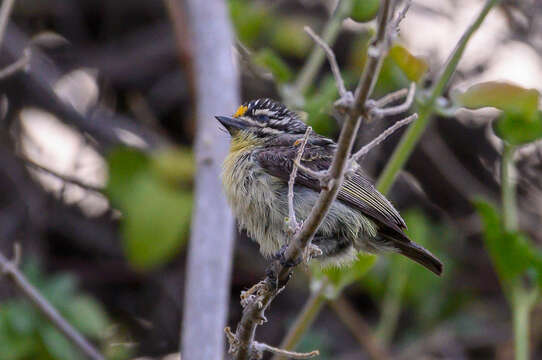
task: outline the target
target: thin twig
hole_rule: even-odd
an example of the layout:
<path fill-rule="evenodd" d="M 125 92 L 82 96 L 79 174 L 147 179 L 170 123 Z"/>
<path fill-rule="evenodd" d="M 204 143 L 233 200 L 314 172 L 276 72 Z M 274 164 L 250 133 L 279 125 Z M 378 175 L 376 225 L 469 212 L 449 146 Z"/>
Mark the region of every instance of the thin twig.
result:
<path fill-rule="evenodd" d="M 84 337 L 63 318 L 60 314 L 39 292 L 35 287 L 31 285 L 22 273 L 18 269 L 16 265 L 17 257 L 20 257 L 20 250 L 16 250 L 14 262 L 9 260 L 0 252 L 0 273 L 4 275 L 13 282 L 13 283 L 42 313 L 56 328 L 90 359 L 95 360 L 106 360 Z"/>
<path fill-rule="evenodd" d="M 389 16 L 392 7 L 390 3 L 393 0 L 384 0 L 381 7 L 375 46 L 379 51 L 368 58 L 366 67 L 356 89 L 355 98 L 345 113 L 345 120 L 339 138 L 334 156 L 327 177 L 327 186 L 323 186 L 318 199 L 300 230 L 290 242 L 283 255 L 284 261 L 276 261 L 271 264 L 270 275 L 266 277 L 260 294 L 244 308 L 242 318 L 239 323 L 233 340 L 238 346 L 234 355 L 235 360 L 249 360 L 254 349 L 254 340 L 256 328 L 260 323 L 268 306 L 285 286 L 292 272 L 292 268 L 282 265 L 288 263 L 293 263 L 304 254 L 318 228 L 335 200 L 344 178 L 346 166 L 350 163 L 349 158 L 355 138 L 361 122 L 361 116 L 365 115 L 366 109 L 366 103 L 372 92 L 382 64 L 383 57 L 386 53 L 389 42 L 387 33 Z"/>
<path fill-rule="evenodd" d="M 416 90 L 416 86 L 414 82 L 412 82 L 408 90 L 406 99 L 402 104 L 395 106 L 387 108 L 383 107 L 387 104 L 398 99 L 400 94 L 405 94 L 400 90 L 391 94 L 375 102 L 375 106 L 370 111 L 370 115 L 378 118 L 382 118 L 386 116 L 396 115 L 407 111 L 411 106 L 413 102 Z"/>
<path fill-rule="evenodd" d="M 358 160 L 369 152 L 390 136 L 397 130 L 402 127 L 409 124 L 413 121 L 417 119 L 418 115 L 416 114 L 412 114 L 406 118 L 396 122 L 396 123 L 385 130 L 381 133 L 374 139 L 370 142 L 364 146 L 357 152 L 353 156 L 352 154 L 352 159 L 356 161 Z"/>
<path fill-rule="evenodd" d="M 307 353 L 294 352 L 273 347 L 264 343 L 254 342 L 254 349 L 256 352 L 256 356 L 263 356 L 263 352 L 266 351 L 272 353 L 276 355 L 284 356 L 291 359 L 307 359 L 312 358 L 319 355 L 319 351 L 317 349 Z"/>
<path fill-rule="evenodd" d="M 319 46 L 315 45 L 308 58 L 298 75 L 294 86 L 298 93 L 303 95 L 312 84 L 325 58 L 324 51 Z M 349 14 L 351 6 L 351 0 L 340 0 L 337 4 L 332 16 L 326 24 L 321 37 L 326 44 L 332 44 L 334 43 L 341 28 L 343 21 Z"/>
<path fill-rule="evenodd" d="M 101 193 L 105 192 L 103 188 L 92 185 L 85 183 L 74 177 L 66 175 L 61 174 L 55 171 L 37 163 L 25 157 L 20 159 L 27 165 L 34 168 L 44 172 L 57 178 L 63 181 L 77 186 L 83 189 L 95 192 Z"/>
<path fill-rule="evenodd" d="M 340 97 L 346 96 L 347 91 L 338 65 L 336 59 L 335 55 L 333 51 L 326 42 L 317 35 L 309 26 L 305 26 L 304 29 L 307 34 L 323 49 L 326 55 L 337 85 Z"/>
<path fill-rule="evenodd" d="M 395 101 L 407 96 L 409 89 L 405 88 L 404 88 L 391 93 L 390 93 L 375 101 L 372 101 L 375 107 L 382 108 Z"/>
<path fill-rule="evenodd" d="M 301 161 L 304 150 L 312 129 L 309 125 L 303 137 L 299 146 L 298 152 L 294 162 L 293 166 L 288 183 L 288 211 L 289 209 L 288 227 L 292 234 L 295 234 L 299 227 L 299 225 L 296 218 L 294 206 L 294 185 L 298 170 L 298 167 Z"/>
<path fill-rule="evenodd" d="M 399 32 L 399 26 L 405 17 L 412 3 L 412 0 L 407 0 L 404 5 L 402 9 L 398 12 L 395 18 L 391 21 L 390 22 L 390 28 L 391 26 L 390 32 L 391 36 L 393 36 Z"/>
<path fill-rule="evenodd" d="M 3 0 L 0 10 L 0 49 L 2 49 L 2 44 L 9 17 L 11 13 L 15 0 Z"/>
<path fill-rule="evenodd" d="M 31 58 L 31 50 L 27 47 L 23 52 L 23 56 L 19 59 L 11 64 L 0 70 L 0 80 L 4 79 L 20 71 L 27 71 Z"/>

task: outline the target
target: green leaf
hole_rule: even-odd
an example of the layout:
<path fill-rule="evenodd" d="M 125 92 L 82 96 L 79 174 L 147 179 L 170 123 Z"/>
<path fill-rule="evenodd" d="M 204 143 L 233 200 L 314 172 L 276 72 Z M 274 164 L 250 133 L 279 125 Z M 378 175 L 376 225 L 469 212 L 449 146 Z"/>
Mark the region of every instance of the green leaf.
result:
<path fill-rule="evenodd" d="M 532 121 L 528 120 L 523 114 L 511 113 L 503 113 L 494 123 L 494 130 L 496 135 L 514 145 L 520 145 L 535 141 L 542 138 L 542 112 L 538 112 L 536 118 Z"/>
<path fill-rule="evenodd" d="M 354 21 L 361 22 L 367 22 L 373 20 L 377 16 L 380 4 L 380 0 L 354 0 L 352 5 L 351 16 L 350 16 Z"/>
<path fill-rule="evenodd" d="M 542 138 L 542 113 L 538 111 L 539 93 L 536 89 L 527 89 L 513 84 L 501 82 L 485 82 L 473 86 L 462 93 L 457 92 L 453 94 L 453 99 L 456 104 L 472 109 L 476 109 L 486 107 L 493 107 L 502 110 L 503 113 L 494 124 L 495 131 L 498 136 L 512 144 L 517 145 L 524 144 Z"/>
<path fill-rule="evenodd" d="M 25 302 L 19 301 L 13 301 L 2 306 L 1 310 L 5 316 L 6 323 L 13 332 L 19 336 L 28 336 L 38 327 L 40 320 L 36 312 L 30 305 Z"/>
<path fill-rule="evenodd" d="M 179 164 L 187 163 L 186 159 L 175 160 L 176 151 L 156 154 L 152 157 L 127 149 L 120 149 L 113 152 L 108 159 L 110 177 L 107 187 L 107 191 L 115 205 L 121 209 L 124 215 L 121 226 L 124 247 L 127 258 L 134 267 L 140 269 L 149 269 L 165 262 L 173 258 L 184 243 L 189 228 L 192 205 L 192 192 L 175 185 L 171 181 L 193 172 L 192 161 L 188 162 L 192 170 L 184 171 L 178 168 Z M 169 163 L 172 169 L 168 170 Z"/>
<path fill-rule="evenodd" d="M 45 298 L 50 301 L 52 305 L 62 311 L 69 302 L 75 293 L 77 286 L 76 279 L 72 274 L 61 274 L 53 276 L 47 280 L 40 289 Z"/>
<path fill-rule="evenodd" d="M 463 93 L 454 93 L 453 99 L 461 105 L 470 109 L 476 109 L 486 107 L 494 107 L 508 114 L 522 114 L 529 120 L 535 120 L 538 107 L 539 92 L 534 89 L 527 89 L 513 84 L 502 82 L 485 82 L 472 86 Z"/>
<path fill-rule="evenodd" d="M 289 67 L 272 49 L 267 48 L 261 50 L 256 53 L 253 59 L 256 64 L 265 68 L 270 71 L 273 75 L 275 80 L 280 83 L 285 83 L 290 81 L 293 77 L 292 71 Z"/>
<path fill-rule="evenodd" d="M 41 339 L 46 350 L 51 357 L 56 360 L 77 360 L 82 358 L 79 354 L 74 348 L 72 344 L 59 332 L 51 325 L 49 325 L 41 329 L 40 333 Z"/>
<path fill-rule="evenodd" d="M 333 266 L 325 268 L 321 268 L 319 264 L 315 264 L 312 268 L 315 278 L 321 278 L 324 274 L 329 279 L 329 283 L 333 286 L 333 294 L 329 294 L 332 298 L 338 295 L 342 290 L 344 288 L 362 278 L 373 265 L 377 256 L 361 252 L 357 254 L 357 259 L 351 264 L 346 265 L 342 267 Z"/>
<path fill-rule="evenodd" d="M 400 45 L 395 44 L 390 50 L 388 55 L 403 72 L 410 81 L 417 82 L 421 79 L 428 69 L 428 65 L 426 61 L 419 57 L 413 55 L 404 47 Z"/>
<path fill-rule="evenodd" d="M 307 96 L 304 109 L 308 114 L 308 125 L 310 125 L 316 133 L 326 136 L 332 136 L 337 129 L 336 121 L 331 118 L 329 114 L 331 112 L 333 103 L 338 94 L 336 84 L 332 76 L 326 76 L 323 80 L 318 90 L 313 94 Z"/>
<path fill-rule="evenodd" d="M 80 295 L 73 299 L 70 303 L 66 311 L 66 318 L 70 323 L 84 334 L 96 338 L 101 337 L 109 324 L 107 316 L 101 305 L 91 297 Z"/>
<path fill-rule="evenodd" d="M 511 285 L 517 281 L 521 281 L 524 276 L 530 277 L 537 281 L 538 285 L 542 287 L 542 253 L 532 245 L 526 235 L 516 231 L 512 232 L 508 231 L 504 228 L 501 216 L 493 206 L 486 202 L 479 200 L 474 203 L 477 210 L 482 219 L 484 230 L 484 237 L 487 249 L 498 274 L 500 279 L 507 285 Z"/>

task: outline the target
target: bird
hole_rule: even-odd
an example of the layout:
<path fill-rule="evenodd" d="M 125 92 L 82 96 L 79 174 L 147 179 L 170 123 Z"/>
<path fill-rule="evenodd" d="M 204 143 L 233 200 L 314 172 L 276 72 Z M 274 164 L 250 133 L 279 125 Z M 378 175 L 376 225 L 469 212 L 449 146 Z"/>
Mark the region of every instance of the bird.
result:
<path fill-rule="evenodd" d="M 244 102 L 232 116 L 215 116 L 232 137 L 229 152 L 224 161 L 221 175 L 225 195 L 240 228 L 246 230 L 248 236 L 259 244 L 260 252 L 266 257 L 277 256 L 288 243 L 291 236 L 285 221 L 288 217 L 288 183 L 300 145 L 308 128 L 296 112 L 290 110 L 282 103 L 266 98 Z M 312 245 L 319 249 L 319 255 L 314 259 L 324 266 L 346 266 L 355 260 L 359 252 L 375 254 L 389 252 L 400 253 L 438 275 L 443 271 L 443 263 L 429 251 L 412 241 L 405 233 L 406 223 L 388 199 L 378 191 L 356 161 L 343 182 L 335 199 L 312 240 Z M 306 141 L 300 164 L 311 171 L 304 171 L 301 167 L 295 179 L 293 204 L 297 219 L 306 219 L 319 196 L 321 183 L 315 172 L 327 170 L 331 164 L 337 145 L 332 139 L 311 132 Z"/>

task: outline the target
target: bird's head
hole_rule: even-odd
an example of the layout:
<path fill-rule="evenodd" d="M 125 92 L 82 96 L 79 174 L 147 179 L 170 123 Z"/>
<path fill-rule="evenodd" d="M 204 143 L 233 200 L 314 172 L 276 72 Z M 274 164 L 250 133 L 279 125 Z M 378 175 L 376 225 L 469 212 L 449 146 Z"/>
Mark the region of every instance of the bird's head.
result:
<path fill-rule="evenodd" d="M 233 138 L 240 134 L 249 134 L 261 138 L 265 138 L 271 136 L 285 134 L 305 134 L 307 127 L 299 118 L 297 114 L 287 109 L 285 105 L 270 99 L 258 99 L 247 102 L 240 106 L 232 116 L 216 116 L 217 120 L 226 128 Z"/>

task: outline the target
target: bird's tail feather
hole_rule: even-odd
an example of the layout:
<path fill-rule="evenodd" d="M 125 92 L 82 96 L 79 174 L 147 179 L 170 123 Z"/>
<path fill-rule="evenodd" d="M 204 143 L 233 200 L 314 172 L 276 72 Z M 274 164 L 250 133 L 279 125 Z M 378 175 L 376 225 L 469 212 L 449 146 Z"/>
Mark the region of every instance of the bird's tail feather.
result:
<path fill-rule="evenodd" d="M 411 241 L 407 242 L 398 241 L 394 241 L 393 246 L 397 249 L 399 253 L 407 257 L 423 266 L 434 273 L 440 276 L 443 270 L 443 265 L 441 261 L 432 254 L 432 253 L 421 246 Z"/>

